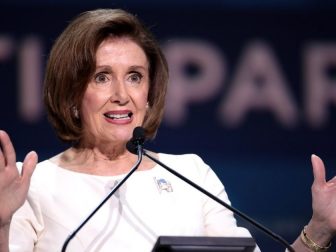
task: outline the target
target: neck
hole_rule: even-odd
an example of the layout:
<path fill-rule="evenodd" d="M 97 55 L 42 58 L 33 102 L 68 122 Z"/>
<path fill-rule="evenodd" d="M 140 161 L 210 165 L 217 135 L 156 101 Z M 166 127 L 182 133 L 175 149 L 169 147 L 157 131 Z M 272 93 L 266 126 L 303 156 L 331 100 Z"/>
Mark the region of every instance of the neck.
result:
<path fill-rule="evenodd" d="M 137 159 L 137 156 L 129 152 L 124 148 L 122 149 L 114 147 L 99 148 L 95 147 L 94 148 L 86 147 L 82 147 L 78 148 L 71 148 L 65 151 L 59 155 L 50 160 L 63 168 L 74 171 L 79 172 L 95 175 L 107 176 L 111 176 L 123 174 L 127 173 L 135 163 Z M 153 168 L 155 165 L 152 161 L 145 157 L 144 157 L 143 161 L 138 169 L 139 170 L 145 170 Z"/>

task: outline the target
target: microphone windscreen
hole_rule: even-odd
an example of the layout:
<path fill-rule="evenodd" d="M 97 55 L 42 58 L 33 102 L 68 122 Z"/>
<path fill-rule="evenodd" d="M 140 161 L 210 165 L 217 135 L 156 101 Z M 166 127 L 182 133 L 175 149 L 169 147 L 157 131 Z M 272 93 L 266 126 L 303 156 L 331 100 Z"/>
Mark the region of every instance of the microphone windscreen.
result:
<path fill-rule="evenodd" d="M 143 145 L 143 144 L 145 141 L 145 132 L 144 128 L 140 127 L 136 127 L 133 131 L 133 137 L 127 142 L 126 147 L 128 151 L 134 154 L 137 154 L 138 145 Z"/>
<path fill-rule="evenodd" d="M 137 154 L 137 147 L 132 141 L 128 141 L 126 145 L 127 150 L 132 153 L 135 154 Z"/>
<path fill-rule="evenodd" d="M 145 131 L 143 127 L 137 126 L 139 127 L 134 128 L 133 133 L 133 139 L 137 141 L 138 140 L 142 140 L 142 138 L 144 142 L 145 136 Z"/>

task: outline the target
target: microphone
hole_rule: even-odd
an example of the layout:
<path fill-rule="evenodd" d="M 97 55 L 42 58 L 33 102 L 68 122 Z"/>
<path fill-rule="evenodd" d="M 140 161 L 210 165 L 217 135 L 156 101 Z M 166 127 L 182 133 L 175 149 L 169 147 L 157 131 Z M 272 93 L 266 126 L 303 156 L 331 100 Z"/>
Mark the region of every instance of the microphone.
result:
<path fill-rule="evenodd" d="M 92 212 L 74 231 L 70 234 L 63 244 L 61 252 L 66 252 L 66 249 L 69 243 L 76 235 L 81 229 L 96 213 L 112 196 L 124 183 L 136 170 L 139 166 L 142 160 L 143 155 L 143 151 L 142 146 L 144 142 L 145 139 L 144 134 L 144 128 L 138 127 L 134 129 L 133 133 L 133 137 L 128 141 L 127 145 L 128 147 L 128 145 L 132 147 L 133 154 L 137 154 L 138 158 L 136 162 L 131 169 L 122 180 L 121 180 L 115 185 L 111 191 L 103 200 Z"/>
<path fill-rule="evenodd" d="M 258 229 L 262 231 L 274 240 L 280 243 L 285 247 L 291 252 L 295 252 L 291 245 L 283 238 L 280 235 L 276 234 L 258 222 L 242 212 L 228 204 L 198 185 L 166 165 L 154 157 L 147 153 L 147 151 L 143 149 L 143 155 L 147 157 L 156 163 L 185 182 L 212 199 L 228 209 L 234 213 L 250 223 Z M 134 153 L 135 149 L 135 144 L 137 140 L 143 144 L 145 139 L 140 137 L 140 133 L 135 133 L 134 129 L 133 138 L 128 142 L 132 142 L 127 147 L 130 152 Z M 140 129 L 136 132 L 143 132 L 145 131 Z"/>
<path fill-rule="evenodd" d="M 133 135 L 131 139 L 127 142 L 126 147 L 128 151 L 134 154 L 136 154 L 138 150 L 139 146 L 141 146 L 142 147 L 145 141 L 145 132 L 144 128 L 140 127 L 135 127 L 133 131 Z"/>

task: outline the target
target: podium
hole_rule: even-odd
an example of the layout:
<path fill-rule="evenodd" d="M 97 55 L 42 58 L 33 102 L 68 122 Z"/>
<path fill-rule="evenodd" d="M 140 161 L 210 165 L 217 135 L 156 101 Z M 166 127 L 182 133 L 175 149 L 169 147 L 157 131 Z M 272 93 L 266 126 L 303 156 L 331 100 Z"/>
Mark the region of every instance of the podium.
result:
<path fill-rule="evenodd" d="M 253 238 L 249 237 L 205 237 L 183 236 L 159 236 L 153 248 L 152 252 L 253 252 L 256 244 Z"/>

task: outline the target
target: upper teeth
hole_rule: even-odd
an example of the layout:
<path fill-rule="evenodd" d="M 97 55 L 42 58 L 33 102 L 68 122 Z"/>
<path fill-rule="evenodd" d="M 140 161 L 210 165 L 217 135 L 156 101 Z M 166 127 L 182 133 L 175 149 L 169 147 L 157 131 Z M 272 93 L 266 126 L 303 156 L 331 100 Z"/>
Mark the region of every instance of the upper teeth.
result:
<path fill-rule="evenodd" d="M 106 114 L 107 117 L 114 119 L 128 118 L 129 116 L 128 112 L 127 114 Z"/>

